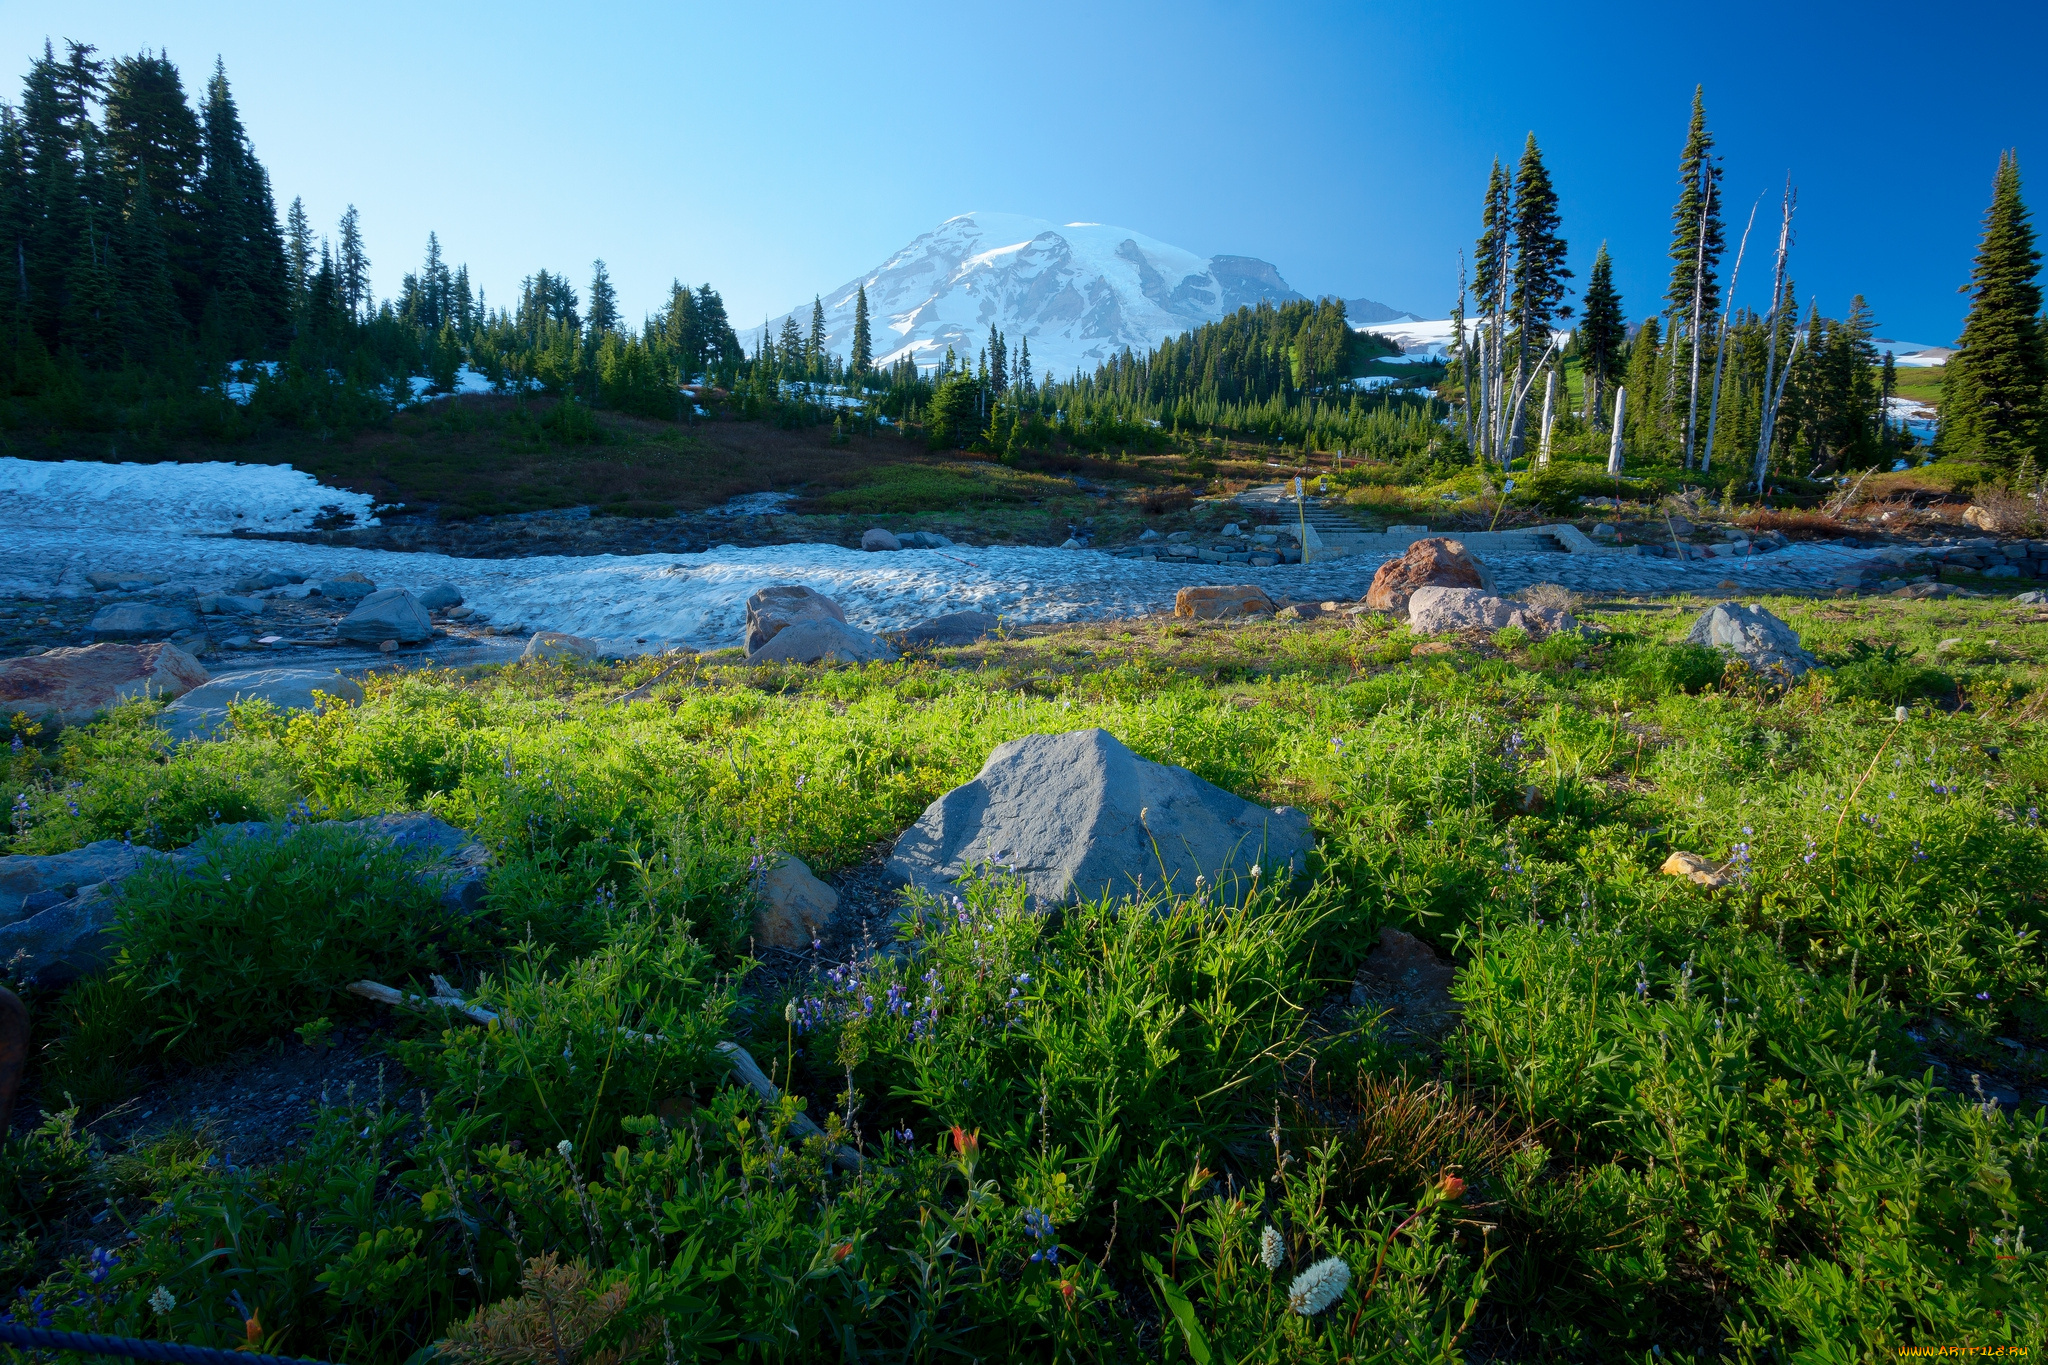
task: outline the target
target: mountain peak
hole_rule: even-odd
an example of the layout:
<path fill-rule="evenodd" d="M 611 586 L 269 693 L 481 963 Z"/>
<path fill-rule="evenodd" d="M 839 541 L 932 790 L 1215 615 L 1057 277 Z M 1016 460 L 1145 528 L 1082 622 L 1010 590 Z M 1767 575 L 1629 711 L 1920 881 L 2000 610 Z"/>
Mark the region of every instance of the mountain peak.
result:
<path fill-rule="evenodd" d="M 1056 223 L 1023 215 L 976 210 L 949 218 L 895 252 L 873 269 L 823 296 L 828 348 L 842 357 L 850 351 L 856 291 L 867 288 L 876 365 L 892 364 L 908 354 L 924 364 L 936 363 L 949 346 L 970 362 L 993 325 L 1004 333 L 1014 353 L 1028 339 L 1035 372 L 1042 376 L 1091 369 L 1127 349 L 1142 355 L 1163 340 L 1262 300 L 1277 303 L 1302 299 L 1270 262 L 1244 256 L 1203 257 L 1129 229 L 1095 222 Z M 793 310 L 800 328 L 810 323 L 807 306 Z"/>

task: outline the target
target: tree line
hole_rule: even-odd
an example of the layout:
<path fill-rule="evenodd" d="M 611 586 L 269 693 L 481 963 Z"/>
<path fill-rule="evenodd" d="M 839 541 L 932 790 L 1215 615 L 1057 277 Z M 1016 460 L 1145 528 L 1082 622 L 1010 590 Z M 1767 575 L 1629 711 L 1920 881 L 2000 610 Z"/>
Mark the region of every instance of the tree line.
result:
<path fill-rule="evenodd" d="M 2048 351 L 2034 249 L 2014 156 L 2002 157 L 1971 285 L 1971 315 L 1946 373 L 1939 436 L 1929 452 L 1889 413 L 1897 376 L 1894 357 L 1877 349 L 1871 308 L 1858 293 L 1840 316 L 1824 315 L 1816 298 L 1802 304 L 1789 266 L 1797 193 L 1788 181 L 1781 198 L 1764 309 L 1732 303 L 1753 244 L 1758 208 L 1751 209 L 1730 263 L 1722 167 L 1706 117 L 1703 89 L 1697 89 L 1679 164 L 1666 289 L 1655 313 L 1629 326 L 1604 241 L 1592 261 L 1577 325 L 1566 335 L 1566 249 L 1554 192 L 1534 133 L 1513 168 L 1493 164 L 1468 273 L 1462 270 L 1453 359 L 1442 393 L 1454 405 L 1460 437 L 1474 460 L 1507 472 L 1545 462 L 1552 450 L 1666 468 L 1699 481 L 1728 479 L 1761 491 L 1779 481 L 1811 479 L 1936 454 L 1979 462 L 1997 474 L 2035 479 L 2043 440 Z M 1764 268 L 1765 239 L 1755 239 L 1756 271 Z"/>

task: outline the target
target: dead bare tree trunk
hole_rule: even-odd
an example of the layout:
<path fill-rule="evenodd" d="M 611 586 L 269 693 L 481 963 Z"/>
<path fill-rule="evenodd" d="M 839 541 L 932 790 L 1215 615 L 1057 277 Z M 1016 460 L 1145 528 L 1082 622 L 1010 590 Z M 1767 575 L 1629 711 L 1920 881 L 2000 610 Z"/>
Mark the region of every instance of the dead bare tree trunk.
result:
<path fill-rule="evenodd" d="M 1708 473 L 1715 444 L 1719 401 L 1725 364 L 1726 346 L 1733 309 L 1734 294 L 1739 282 L 1739 275 L 1757 208 L 1760 204 L 1760 200 L 1754 204 L 1738 250 L 1738 256 L 1731 274 L 1730 286 L 1723 303 L 1721 322 L 1717 338 L 1717 351 L 1710 403 L 1709 426 L 1706 446 L 1701 455 L 1700 473 Z"/>
<path fill-rule="evenodd" d="M 1554 402 L 1557 385 L 1557 372 L 1554 366 L 1549 369 L 1546 380 L 1537 467 L 1547 467 L 1550 461 Z"/>
<path fill-rule="evenodd" d="M 1780 310 L 1783 306 L 1784 279 L 1791 238 L 1791 224 L 1797 198 L 1788 176 L 1782 202 L 1781 228 L 1775 263 L 1772 302 L 1766 321 L 1769 331 L 1767 347 L 1767 365 L 1763 389 L 1764 407 L 1757 450 L 1753 467 L 1753 483 L 1760 492 L 1766 474 L 1776 412 L 1776 400 L 1773 395 L 1774 384 L 1777 380 L 1777 338 L 1781 320 Z M 1783 383 L 1776 383 L 1776 392 L 1782 395 Z M 1785 371 L 1789 373 L 1791 358 L 1788 354 Z M 1796 350 L 1797 337 L 1795 332 L 1794 345 Z"/>
<path fill-rule="evenodd" d="M 1623 465 L 1623 433 L 1626 393 L 1626 387 L 1617 386 L 1613 423 L 1607 471 L 1611 476 L 1620 476 Z"/>

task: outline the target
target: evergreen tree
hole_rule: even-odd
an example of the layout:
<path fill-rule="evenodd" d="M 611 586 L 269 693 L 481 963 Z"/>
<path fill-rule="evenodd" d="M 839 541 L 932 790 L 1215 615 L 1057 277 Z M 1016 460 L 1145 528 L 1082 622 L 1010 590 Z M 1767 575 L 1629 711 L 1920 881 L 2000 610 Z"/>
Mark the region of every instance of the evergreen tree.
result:
<path fill-rule="evenodd" d="M 1509 264 L 1506 255 L 1510 239 L 1514 189 L 1511 176 L 1504 172 L 1496 159 L 1491 169 L 1482 212 L 1482 232 L 1475 245 L 1474 290 L 1478 310 L 1483 317 L 1505 309 Z"/>
<path fill-rule="evenodd" d="M 593 262 L 593 274 L 590 290 L 590 301 L 587 321 L 589 330 L 593 337 L 618 329 L 620 321 L 615 289 L 609 278 L 606 264 L 600 259 Z"/>
<path fill-rule="evenodd" d="M 340 302 L 351 318 L 362 319 L 368 315 L 370 302 L 369 262 L 361 233 L 359 213 L 354 204 L 349 204 L 340 221 L 335 249 L 334 267 Z"/>
<path fill-rule="evenodd" d="M 1578 329 L 1577 342 L 1585 379 L 1588 413 L 1598 426 L 1603 411 L 1604 391 L 1617 371 L 1627 336 L 1621 298 L 1613 285 L 1612 262 L 1605 242 L 1601 244 L 1592 267 L 1584 297 L 1583 317 Z"/>
<path fill-rule="evenodd" d="M 295 196 L 287 215 L 286 246 L 287 277 L 289 282 L 295 311 L 303 306 L 311 281 L 313 250 L 310 223 L 301 197 Z"/>
<path fill-rule="evenodd" d="M 864 284 L 857 287 L 855 314 L 849 362 L 849 371 L 856 379 L 867 374 L 873 363 L 871 327 Z"/>
<path fill-rule="evenodd" d="M 806 367 L 812 376 L 821 380 L 824 376 L 824 362 L 826 330 L 821 298 L 815 294 L 809 330 L 804 349 L 804 356 Z"/>
<path fill-rule="evenodd" d="M 804 340 L 802 330 L 796 319 L 796 315 L 792 312 L 786 316 L 776 339 L 777 362 L 785 377 L 794 374 L 804 363 Z"/>
<path fill-rule="evenodd" d="M 1722 171 L 1713 153 L 1715 142 L 1705 123 L 1703 87 L 1696 87 L 1690 126 L 1680 165 L 1681 193 L 1672 213 L 1673 235 L 1669 252 L 1673 268 L 1666 296 L 1667 315 L 1691 317 L 1696 273 L 1700 274 L 1701 324 L 1718 314 L 1717 266 L 1724 249 L 1719 183 Z M 1711 203 L 1706 202 L 1709 182 L 1715 185 Z M 1706 234 L 1703 254 L 1700 234 Z"/>
<path fill-rule="evenodd" d="M 1995 467 L 2011 470 L 2030 456 L 2040 460 L 2048 415 L 2048 356 L 2044 356 L 2041 313 L 2044 295 L 2037 281 L 2041 257 L 2023 200 L 2017 152 L 2001 154 L 1982 239 L 1968 286 L 1973 298 L 1958 349 L 1946 366 L 1939 449 L 1980 459 Z"/>
<path fill-rule="evenodd" d="M 1020 349 L 1016 380 L 1017 387 L 1028 396 L 1033 389 L 1032 368 L 1029 353 L 1028 336 L 1020 338 Z"/>
<path fill-rule="evenodd" d="M 1516 177 L 1517 187 L 1513 218 L 1514 252 L 1511 304 L 1512 324 L 1518 336 L 1519 354 L 1526 367 L 1549 343 L 1550 333 L 1557 319 L 1571 317 L 1571 308 L 1564 303 L 1566 284 L 1573 274 L 1566 265 L 1566 244 L 1558 230 L 1560 225 L 1556 195 L 1533 133 L 1529 133 Z"/>

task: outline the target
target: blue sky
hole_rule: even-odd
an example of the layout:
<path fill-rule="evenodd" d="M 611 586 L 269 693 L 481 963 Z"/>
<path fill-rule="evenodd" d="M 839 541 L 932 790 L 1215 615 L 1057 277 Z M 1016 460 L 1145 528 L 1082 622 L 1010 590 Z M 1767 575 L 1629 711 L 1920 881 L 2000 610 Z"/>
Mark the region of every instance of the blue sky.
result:
<path fill-rule="evenodd" d="M 1792 176 L 1801 192 L 1793 275 L 1833 315 L 1864 292 L 1886 335 L 1944 343 L 1960 328 L 1963 284 L 2000 148 L 2018 148 L 2037 210 L 2048 209 L 2048 105 L 2039 96 L 2048 6 L 1997 1 L 1973 6 L 1736 3 L 1697 7 L 1707 32 L 1688 32 L 1657 5 L 1118 4 L 944 5 L 427 4 L 19 3 L 0 5 L 0 76 L 11 93 L 45 38 L 91 41 L 107 53 L 166 48 L 196 92 L 219 54 L 283 204 L 297 193 L 328 230 L 349 202 L 361 208 L 380 293 L 392 293 L 433 230 L 498 301 L 540 266 L 586 281 L 593 256 L 607 259 L 630 317 L 653 306 L 673 277 L 714 283 L 743 327 L 854 276 L 949 215 L 977 208 L 1114 223 L 1199 252 L 1271 259 L 1299 290 L 1367 296 L 1433 317 L 1447 312 L 1491 157 L 1513 158 L 1531 128 L 1549 156 L 1579 282 L 1604 237 L 1632 317 L 1653 310 L 1663 287 L 1675 170 L 1694 82 L 1704 82 L 1736 234 L 1753 200 Z M 1759 302 L 1768 265 L 1754 243 L 1741 299 Z"/>

